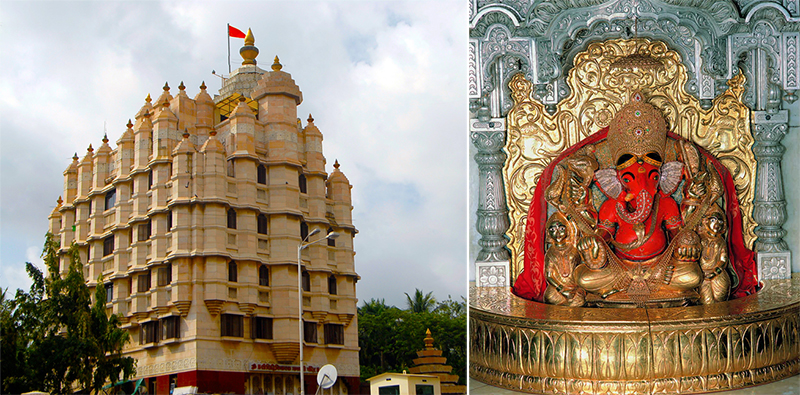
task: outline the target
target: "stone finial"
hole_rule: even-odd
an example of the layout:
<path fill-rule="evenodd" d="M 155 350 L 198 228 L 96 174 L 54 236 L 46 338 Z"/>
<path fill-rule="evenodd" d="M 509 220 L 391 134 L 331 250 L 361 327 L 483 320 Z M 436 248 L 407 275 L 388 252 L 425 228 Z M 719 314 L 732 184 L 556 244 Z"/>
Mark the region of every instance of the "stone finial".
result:
<path fill-rule="evenodd" d="M 168 86 L 168 82 L 165 82 L 165 84 L 163 88 L 164 91 L 169 91 L 170 89 L 169 84 Z"/>
<path fill-rule="evenodd" d="M 132 129 L 133 125 L 131 121 L 131 119 L 129 119 L 127 124 L 126 125 L 128 129 Z"/>
<path fill-rule="evenodd" d="M 259 52 L 258 48 L 254 46 L 255 40 L 251 30 L 249 28 L 244 41 L 245 45 L 239 50 L 240 54 L 244 60 L 241 65 L 257 65 L 256 57 L 258 56 Z"/>
<path fill-rule="evenodd" d="M 88 152 L 91 153 L 95 150 L 93 148 L 91 144 L 92 143 L 90 143 L 87 149 Z"/>
<path fill-rule="evenodd" d="M 276 55 L 274 59 L 274 62 L 271 67 L 273 71 L 280 71 L 282 68 L 282 66 L 277 55 Z"/>
<path fill-rule="evenodd" d="M 77 156 L 77 152 L 75 152 L 73 158 L 72 156 L 73 161 L 78 161 L 79 159 L 78 154 Z"/>
<path fill-rule="evenodd" d="M 209 133 L 210 136 L 215 136 L 217 135 L 217 131 L 215 130 L 211 130 Z"/>
<path fill-rule="evenodd" d="M 107 137 L 107 133 L 104 133 L 104 138 L 103 136 L 102 142 L 105 144 L 107 144 L 109 140 Z"/>
<path fill-rule="evenodd" d="M 426 337 L 424 338 L 425 346 L 427 350 L 433 349 L 433 344 L 434 340 L 431 333 L 429 327 L 426 331 Z"/>
<path fill-rule="evenodd" d="M 241 95 L 240 96 L 238 100 L 240 102 L 245 102 L 246 100 L 245 96 Z"/>
<path fill-rule="evenodd" d="M 307 120 L 309 123 L 313 123 L 314 121 L 314 119 L 310 113 L 309 116 Z"/>
<path fill-rule="evenodd" d="M 150 103 L 152 100 L 150 95 L 148 92 L 146 99 L 144 100 L 148 103 Z"/>
<path fill-rule="evenodd" d="M 62 196 L 59 196 L 57 200 L 57 207 L 61 207 L 62 203 L 63 203 Z"/>
<path fill-rule="evenodd" d="M 181 81 L 179 86 L 179 90 L 183 91 L 185 90 L 185 86 L 183 82 L 184 81 Z"/>
<path fill-rule="evenodd" d="M 184 139 L 188 139 L 190 135 L 187 128 L 185 128 L 183 133 L 182 135 Z"/>
<path fill-rule="evenodd" d="M 334 164 L 333 167 L 337 170 L 339 169 L 340 165 L 338 161 L 338 159 L 336 159 Z"/>
<path fill-rule="evenodd" d="M 201 90 L 205 91 L 207 88 L 204 81 L 202 81 L 200 88 Z"/>

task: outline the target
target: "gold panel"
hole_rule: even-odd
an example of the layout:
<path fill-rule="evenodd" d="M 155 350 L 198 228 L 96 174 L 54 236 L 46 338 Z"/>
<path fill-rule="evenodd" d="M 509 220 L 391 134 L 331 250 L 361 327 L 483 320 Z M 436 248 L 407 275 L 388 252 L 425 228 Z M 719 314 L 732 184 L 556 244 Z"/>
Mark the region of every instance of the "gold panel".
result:
<path fill-rule="evenodd" d="M 524 237 L 527 213 L 539 176 L 552 159 L 571 146 L 609 124 L 618 110 L 629 101 L 630 92 L 640 89 L 649 102 L 663 111 L 671 131 L 698 144 L 711 152 L 729 169 L 733 177 L 743 215 L 745 244 L 750 247 L 755 239 L 754 229 L 756 224 L 752 216 L 754 195 L 756 161 L 751 149 L 754 141 L 750 129 L 750 111 L 741 100 L 744 89 L 744 78 L 741 72 L 728 82 L 729 89 L 715 99 L 710 110 L 703 110 L 697 100 L 686 92 L 687 72 L 678 53 L 668 49 L 665 43 L 646 39 L 617 39 L 589 45 L 586 51 L 578 54 L 566 80 L 572 93 L 559 104 L 555 113 L 551 115 L 546 112 L 543 104 L 532 96 L 532 84 L 519 73 L 509 83 L 514 104 L 507 117 L 508 132 L 505 149 L 508 155 L 503 171 L 511 226 L 507 232 L 512 259 L 513 278 L 517 277 L 523 267 Z M 612 69 L 611 63 L 631 54 L 648 54 L 664 63 L 663 69 L 648 70 Z"/>
<path fill-rule="evenodd" d="M 747 297 L 706 306 L 648 309 L 638 308 L 609 310 L 555 306 L 530 301 L 514 296 L 508 288 L 471 287 L 469 303 L 470 377 L 492 385 L 519 391 L 547 394 L 627 394 L 650 393 L 690 394 L 741 388 L 779 380 L 800 373 L 800 279 L 790 280 L 768 280 L 763 290 Z"/>
<path fill-rule="evenodd" d="M 228 118 L 238 105 L 239 100 L 243 95 L 236 93 L 232 93 L 231 95 L 219 101 L 215 106 L 216 111 L 218 116 Z M 258 102 L 253 100 L 248 97 L 245 97 L 246 102 L 256 116 L 258 113 Z"/>

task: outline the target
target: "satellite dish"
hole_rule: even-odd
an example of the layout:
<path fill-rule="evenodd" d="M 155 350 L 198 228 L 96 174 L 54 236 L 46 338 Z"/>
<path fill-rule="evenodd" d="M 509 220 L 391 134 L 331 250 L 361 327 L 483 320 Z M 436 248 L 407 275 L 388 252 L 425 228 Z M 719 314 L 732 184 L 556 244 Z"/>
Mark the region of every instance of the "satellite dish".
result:
<path fill-rule="evenodd" d="M 323 389 L 327 389 L 332 387 L 335 383 L 337 379 L 338 375 L 336 368 L 330 364 L 325 364 L 319 371 L 317 375 L 317 382 L 319 386 Z"/>

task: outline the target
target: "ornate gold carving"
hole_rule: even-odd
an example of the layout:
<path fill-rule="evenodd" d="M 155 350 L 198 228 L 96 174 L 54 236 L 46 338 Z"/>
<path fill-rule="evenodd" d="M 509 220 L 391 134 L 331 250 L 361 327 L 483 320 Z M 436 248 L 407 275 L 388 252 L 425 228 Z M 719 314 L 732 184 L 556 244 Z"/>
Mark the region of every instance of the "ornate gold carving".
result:
<path fill-rule="evenodd" d="M 651 393 L 698 393 L 740 388 L 778 380 L 800 373 L 800 279 L 790 280 L 768 280 L 764 289 L 752 296 L 706 306 L 695 306 L 678 309 L 580 309 L 542 304 L 516 297 L 506 288 L 470 288 L 470 376 L 483 382 L 513 390 L 547 394 L 581 393 L 594 394 Z"/>
<path fill-rule="evenodd" d="M 729 169 L 733 177 L 742 210 L 746 245 L 751 246 L 756 237 L 753 231 L 756 225 L 752 216 L 756 161 L 751 149 L 753 140 L 750 130 L 750 110 L 740 101 L 745 87 L 742 72 L 728 81 L 729 89 L 714 100 L 712 108 L 704 111 L 697 100 L 685 91 L 687 72 L 678 52 L 668 49 L 665 43 L 646 39 L 615 39 L 589 45 L 586 51 L 578 54 L 567 79 L 572 94 L 559 104 L 555 113 L 551 115 L 546 112 L 543 104 L 532 97 L 532 84 L 520 74 L 513 77 L 509 84 L 515 105 L 507 115 L 508 133 L 505 149 L 509 156 L 503 169 L 511 225 L 507 232 L 512 258 L 512 274 L 515 279 L 523 267 L 523 246 L 527 212 L 539 177 L 550 161 L 566 149 L 598 130 L 609 125 L 620 108 L 629 101 L 633 91 L 642 91 L 649 102 L 663 112 L 671 131 L 692 141 L 710 151 Z M 646 53 L 665 64 L 663 69 L 612 68 L 611 64 L 625 56 Z"/>

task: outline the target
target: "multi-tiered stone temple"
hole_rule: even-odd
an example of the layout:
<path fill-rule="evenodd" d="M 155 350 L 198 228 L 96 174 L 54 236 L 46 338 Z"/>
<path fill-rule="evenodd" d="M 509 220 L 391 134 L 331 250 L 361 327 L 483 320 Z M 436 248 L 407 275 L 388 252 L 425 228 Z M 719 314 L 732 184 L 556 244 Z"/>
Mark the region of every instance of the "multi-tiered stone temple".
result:
<path fill-rule="evenodd" d="M 154 101 L 149 97 L 112 148 L 106 136 L 95 150 L 91 145 L 81 159 L 77 154 L 64 172 L 64 196 L 50 216 L 50 231 L 60 240 L 62 254 L 74 243 L 78 245 L 89 287 L 106 287 L 108 312 L 119 315 L 132 340 L 123 352 L 137 360 L 137 378 L 144 378 L 150 393 L 170 393 L 174 387 L 194 387 L 204 393 L 299 393 L 302 339 L 306 393 L 316 391 L 316 371 L 325 364 L 334 364 L 340 375 L 334 393 L 357 393 L 359 386 L 358 343 L 353 239 L 357 232 L 352 222 L 351 186 L 336 162 L 328 174 L 322 150 L 323 137 L 310 115 L 305 123 L 298 118 L 297 107 L 303 100 L 301 91 L 276 57 L 270 71 L 257 67 L 253 34 L 249 31 L 241 53 L 244 63 L 224 81 L 218 95 L 210 95 L 204 82 L 192 99 L 181 81 L 176 93 L 168 84 Z M 67 270 L 68 256 L 62 256 L 62 271 Z M 335 231 L 340 237 L 320 240 Z M 303 272 L 298 280 L 298 260 Z"/>

